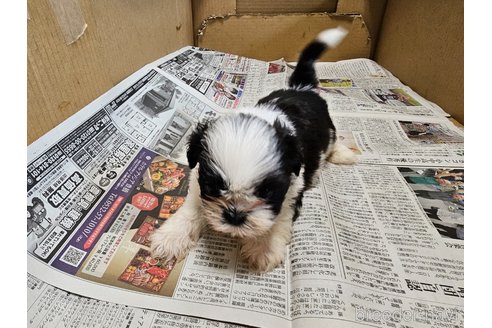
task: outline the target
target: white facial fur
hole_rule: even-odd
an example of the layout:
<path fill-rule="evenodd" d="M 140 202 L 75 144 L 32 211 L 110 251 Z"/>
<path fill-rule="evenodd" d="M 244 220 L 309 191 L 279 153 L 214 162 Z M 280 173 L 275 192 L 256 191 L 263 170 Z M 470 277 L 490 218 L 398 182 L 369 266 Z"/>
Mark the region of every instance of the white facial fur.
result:
<path fill-rule="evenodd" d="M 214 169 L 228 182 L 229 190 L 236 192 L 245 192 L 252 187 L 252 182 L 256 181 L 277 170 L 280 164 L 281 156 L 276 147 L 275 131 L 272 126 L 262 119 L 251 115 L 228 115 L 220 118 L 211 125 L 207 132 L 206 139 L 211 162 Z"/>

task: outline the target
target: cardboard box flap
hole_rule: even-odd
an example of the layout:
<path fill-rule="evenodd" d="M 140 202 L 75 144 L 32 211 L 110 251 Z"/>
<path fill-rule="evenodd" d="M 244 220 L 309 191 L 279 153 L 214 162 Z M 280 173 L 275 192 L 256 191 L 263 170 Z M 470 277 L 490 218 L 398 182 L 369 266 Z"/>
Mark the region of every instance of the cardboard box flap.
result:
<path fill-rule="evenodd" d="M 334 13 L 337 7 L 337 0 L 282 0 L 278 1 L 264 0 L 192 0 L 193 22 L 195 36 L 203 21 L 209 18 L 213 17 L 238 14 L 270 14 L 293 13 L 302 13 L 325 12 Z"/>
<path fill-rule="evenodd" d="M 371 57 L 373 54 L 376 46 L 380 28 L 386 8 L 387 0 L 338 0 L 337 3 L 336 13 L 341 14 L 361 14 L 369 30 L 369 32 L 372 38 L 372 46 Z"/>
<path fill-rule="evenodd" d="M 318 13 L 314 14 L 255 15 L 228 15 L 208 19 L 204 21 L 197 35 L 197 46 L 212 49 L 267 61 L 283 58 L 288 61 L 297 61 L 300 51 L 322 30 L 335 27 L 340 25 L 349 30 L 349 34 L 337 48 L 327 52 L 320 60 L 325 61 L 333 61 L 354 58 L 370 58 L 371 40 L 370 35 L 361 15 L 345 15 Z"/>

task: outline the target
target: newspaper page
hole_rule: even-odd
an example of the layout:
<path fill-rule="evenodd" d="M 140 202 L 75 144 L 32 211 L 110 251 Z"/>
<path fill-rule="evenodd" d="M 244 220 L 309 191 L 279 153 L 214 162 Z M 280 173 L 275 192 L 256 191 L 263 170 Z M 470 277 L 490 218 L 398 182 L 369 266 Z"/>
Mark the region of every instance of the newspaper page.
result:
<path fill-rule="evenodd" d="M 440 118 L 425 118 L 406 116 L 364 115 L 360 114 L 356 116 L 350 115 L 332 115 L 332 119 L 337 129 L 337 135 L 340 141 L 359 155 L 359 163 L 390 164 L 399 165 L 403 164 L 416 165 L 443 165 L 460 166 L 464 165 L 464 140 L 463 131 L 454 126 L 449 120 Z"/>
<path fill-rule="evenodd" d="M 183 261 L 164 261 L 150 257 L 149 236 L 184 203 L 190 174 L 183 152 L 187 137 L 195 124 L 226 114 L 231 110 L 252 104 L 271 90 L 284 87 L 289 70 L 283 60 L 267 63 L 193 47 L 186 47 L 142 68 L 28 148 L 28 271 L 53 287 L 48 295 L 80 295 L 94 299 L 74 298 L 85 304 L 114 304 L 119 314 L 132 307 L 162 311 L 168 314 L 154 314 L 162 320 L 189 320 L 171 313 L 260 327 L 309 327 L 330 323 L 338 327 L 463 327 L 464 172 L 463 167 L 463 134 L 436 111 L 431 115 L 402 114 L 384 105 L 377 111 L 336 111 L 332 116 L 342 141 L 360 155 L 360 164 L 348 167 L 328 165 L 321 174 L 319 184 L 306 194 L 301 216 L 294 224 L 294 234 L 284 266 L 263 274 L 250 272 L 238 256 L 239 248 L 236 240 L 214 233 L 207 233 Z M 366 80 L 365 89 L 377 89 L 377 83 L 370 84 L 371 76 L 379 74 L 401 89 L 406 88 L 374 62 L 347 61 L 330 65 L 330 74 Z M 228 97 L 222 89 L 212 91 L 215 82 L 223 83 L 236 98 Z M 40 305 L 45 314 L 57 312 Z M 394 88 L 385 82 L 380 88 Z M 65 320 L 57 313 L 57 320 Z M 345 97 L 352 102 L 360 100 Z"/>
<path fill-rule="evenodd" d="M 285 87 L 285 83 L 287 71 L 285 62 L 281 60 L 270 62 L 265 62 L 236 55 L 219 52 L 201 48 L 192 47 L 180 54 L 164 61 L 160 60 L 155 63 L 159 69 L 175 77 L 214 103 L 224 108 L 229 109 L 255 105 L 258 99 L 280 88 Z"/>
<path fill-rule="evenodd" d="M 180 315 L 164 312 L 160 312 L 92 299 L 70 293 L 57 288 L 46 283 L 32 275 L 28 274 L 27 283 L 28 305 L 27 321 L 29 327 L 59 328 L 66 327 L 97 327 L 118 328 L 122 327 L 135 328 L 154 328 L 175 327 L 198 328 L 204 327 L 227 328 L 239 328 L 245 326 Z"/>
<path fill-rule="evenodd" d="M 331 63 L 316 63 L 316 69 L 320 83 L 321 95 L 327 102 L 331 113 L 380 113 L 425 116 L 450 116 L 437 105 L 425 99 L 399 81 L 393 74 L 370 59 L 353 59 Z"/>
<path fill-rule="evenodd" d="M 464 210 L 464 170 L 460 168 L 401 167 L 363 164 L 355 166 L 330 165 L 322 172 L 319 187 L 310 191 L 306 196 L 301 216 L 294 224 L 294 238 L 290 246 L 291 276 L 291 314 L 295 327 L 313 327 L 325 323 L 340 327 L 448 327 L 463 326 L 464 319 L 463 306 L 464 288 L 463 284 Z"/>

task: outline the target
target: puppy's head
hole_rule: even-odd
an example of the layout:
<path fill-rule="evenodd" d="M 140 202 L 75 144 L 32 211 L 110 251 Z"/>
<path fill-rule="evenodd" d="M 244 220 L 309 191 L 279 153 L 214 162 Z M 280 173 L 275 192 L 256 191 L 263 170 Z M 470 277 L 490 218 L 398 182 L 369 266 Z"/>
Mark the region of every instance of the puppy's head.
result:
<path fill-rule="evenodd" d="M 299 175 L 301 164 L 301 154 L 295 137 L 290 135 L 288 130 L 277 121 L 272 125 L 255 116 L 244 114 L 227 115 L 205 125 L 199 125 L 191 135 L 187 155 L 189 164 L 192 169 L 198 164 L 198 177 L 204 213 L 209 224 L 214 230 L 241 238 L 251 238 L 263 235 L 270 229 L 281 209 L 293 178 Z"/>

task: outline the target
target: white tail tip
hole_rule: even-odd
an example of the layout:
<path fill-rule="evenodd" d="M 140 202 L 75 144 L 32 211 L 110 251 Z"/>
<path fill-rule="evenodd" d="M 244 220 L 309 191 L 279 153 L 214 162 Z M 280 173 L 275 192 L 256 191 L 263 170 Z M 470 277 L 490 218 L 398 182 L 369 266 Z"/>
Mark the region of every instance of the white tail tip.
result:
<path fill-rule="evenodd" d="M 348 33 L 348 30 L 340 26 L 336 28 L 328 29 L 323 31 L 318 34 L 317 39 L 319 41 L 324 43 L 330 47 L 331 48 L 333 48 L 337 46 L 345 37 Z"/>

